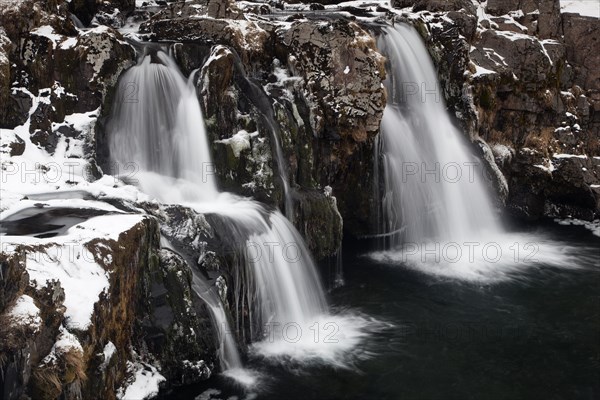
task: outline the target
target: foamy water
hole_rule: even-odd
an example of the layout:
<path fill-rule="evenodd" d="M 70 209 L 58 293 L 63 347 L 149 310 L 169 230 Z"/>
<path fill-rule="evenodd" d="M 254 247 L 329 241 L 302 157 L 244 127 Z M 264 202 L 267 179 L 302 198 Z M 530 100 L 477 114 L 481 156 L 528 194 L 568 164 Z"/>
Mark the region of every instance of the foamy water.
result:
<path fill-rule="evenodd" d="M 370 253 L 368 257 L 378 262 L 414 269 L 430 275 L 467 281 L 488 282 L 496 282 L 527 278 L 521 274 L 533 268 L 546 268 L 551 267 L 573 269 L 585 268 L 581 264 L 594 264 L 598 262 L 594 254 L 598 250 L 591 247 L 574 246 L 542 234 L 530 233 L 501 233 L 490 236 L 484 240 L 431 241 L 423 243 L 407 243 L 397 249 Z"/>
<path fill-rule="evenodd" d="M 325 314 L 317 316 L 314 320 L 302 323 L 290 322 L 276 325 L 266 331 L 265 339 L 252 345 L 250 351 L 251 356 L 264 358 L 273 363 L 289 363 L 293 365 L 324 364 L 338 368 L 352 368 L 357 361 L 371 357 L 370 353 L 363 349 L 363 345 L 371 334 L 389 328 L 391 326 L 373 318 L 349 312 L 343 312 L 339 314 Z"/>

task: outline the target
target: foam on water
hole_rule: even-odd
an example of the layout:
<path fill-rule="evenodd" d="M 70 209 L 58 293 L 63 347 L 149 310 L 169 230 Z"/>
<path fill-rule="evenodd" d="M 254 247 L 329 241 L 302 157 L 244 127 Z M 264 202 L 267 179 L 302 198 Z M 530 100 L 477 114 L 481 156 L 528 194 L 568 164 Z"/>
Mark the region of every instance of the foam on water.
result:
<path fill-rule="evenodd" d="M 411 268 L 427 274 L 444 278 L 483 283 L 491 283 L 512 280 L 526 280 L 528 271 L 532 269 L 552 267 L 556 268 L 579 269 L 586 265 L 591 265 L 599 263 L 594 254 L 597 250 L 591 247 L 573 246 L 542 234 L 532 233 L 497 233 L 493 235 L 486 235 L 485 240 L 457 241 L 433 241 L 422 243 L 406 243 L 398 249 L 374 252 L 367 256 L 378 262 Z"/>
<path fill-rule="evenodd" d="M 284 363 L 291 362 L 295 365 L 312 364 L 325 364 L 339 368 L 352 368 L 356 361 L 370 357 L 369 353 L 360 350 L 360 344 L 371 334 L 389 326 L 372 318 L 348 312 L 342 312 L 338 314 L 324 314 L 316 316 L 310 321 L 299 323 L 271 324 L 262 341 L 253 344 L 250 350 L 251 356 L 268 358 L 272 362 Z"/>
<path fill-rule="evenodd" d="M 260 375 L 256 372 L 249 369 L 243 368 L 231 368 L 224 371 L 222 375 L 233 380 L 233 381 L 247 389 L 251 389 L 256 387 L 260 381 Z"/>

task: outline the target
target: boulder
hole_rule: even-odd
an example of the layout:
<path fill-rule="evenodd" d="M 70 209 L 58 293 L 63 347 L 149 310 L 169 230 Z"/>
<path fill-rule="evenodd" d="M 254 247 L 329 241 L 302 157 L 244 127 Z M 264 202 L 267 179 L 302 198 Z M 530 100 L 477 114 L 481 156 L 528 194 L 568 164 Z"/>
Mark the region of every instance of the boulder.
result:
<path fill-rule="evenodd" d="M 171 250 L 161 249 L 158 254 L 159 262 L 150 266 L 147 275 L 148 280 L 145 289 L 143 309 L 139 310 L 143 317 L 138 328 L 143 337 L 149 353 L 161 361 L 161 373 L 172 385 L 190 385 L 209 378 L 216 363 L 212 322 L 209 310 L 192 289 L 192 271 L 183 258 Z"/>

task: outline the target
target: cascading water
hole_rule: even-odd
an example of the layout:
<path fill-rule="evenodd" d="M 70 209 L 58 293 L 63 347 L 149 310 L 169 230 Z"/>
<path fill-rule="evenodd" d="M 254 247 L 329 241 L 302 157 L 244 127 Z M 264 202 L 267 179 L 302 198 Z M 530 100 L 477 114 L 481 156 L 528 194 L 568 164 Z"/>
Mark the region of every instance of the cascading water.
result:
<path fill-rule="evenodd" d="M 388 93 L 388 103 L 383 116 L 379 146 L 382 168 L 383 193 L 381 205 L 381 232 L 392 234 L 387 239 L 389 248 L 406 242 L 417 243 L 435 239 L 460 241 L 474 238 L 487 231 L 498 232 L 500 228 L 494 214 L 483 180 L 481 164 L 468 151 L 459 132 L 453 125 L 446 110 L 434 67 L 420 36 L 413 28 L 403 25 L 385 28 L 377 44 L 387 57 L 391 66 L 385 85 Z"/>
<path fill-rule="evenodd" d="M 281 213 L 267 209 L 260 203 L 218 191 L 214 175 L 208 166 L 212 165 L 200 107 L 192 82 L 193 74 L 187 83 L 171 57 L 160 50 L 154 59 L 146 55 L 141 63 L 127 71 L 120 80 L 119 90 L 123 96 L 131 85 L 138 89 L 137 102 L 124 102 L 117 105 L 108 127 L 109 142 L 112 158 L 119 163 L 137 161 L 141 170 L 135 175 L 143 191 L 165 203 L 184 204 L 202 213 L 221 215 L 239 228 L 231 231 L 246 232 L 245 236 L 233 237 L 235 241 L 245 243 L 245 257 L 250 274 L 240 274 L 245 280 L 244 284 L 235 283 L 236 288 L 243 286 L 249 291 L 246 295 L 251 314 L 256 316 L 256 324 L 266 328 L 264 340 L 253 345 L 254 352 L 264 356 L 283 356 L 303 360 L 315 358 L 341 364 L 339 357 L 358 342 L 364 334 L 361 329 L 366 322 L 360 318 L 327 315 L 328 308 L 320 281 L 309 251 L 299 233 Z M 239 368 L 240 362 L 234 344 L 221 341 L 221 359 L 224 368 Z M 226 321 L 222 304 L 206 298 L 216 322 Z M 197 276 L 194 282 L 197 293 L 208 293 Z M 336 338 L 337 332 L 343 333 L 343 341 Z M 222 324 L 218 333 L 223 339 Z M 326 337 L 329 341 L 317 340 Z M 233 335 L 226 335 L 230 341 Z"/>
<path fill-rule="evenodd" d="M 380 261 L 406 265 L 438 276 L 477 281 L 495 281 L 516 278 L 523 265 L 559 265 L 572 256 L 570 251 L 540 235 L 509 233 L 505 232 L 494 214 L 492 203 L 486 189 L 484 169 L 480 161 L 470 154 L 461 134 L 453 125 L 446 110 L 433 64 L 419 34 L 411 26 L 401 25 L 385 27 L 378 40 L 378 48 L 388 57 L 390 69 L 385 85 L 388 95 L 388 103 L 384 112 L 379 140 L 375 153 L 377 194 L 381 194 L 378 237 L 384 241 L 384 251 L 372 254 L 373 258 Z"/>
<path fill-rule="evenodd" d="M 127 70 L 119 81 L 119 101 L 114 109 L 107 129 L 109 133 L 109 148 L 112 159 L 120 166 L 127 166 L 134 162 L 142 174 L 152 173 L 185 180 L 201 186 L 202 190 L 188 196 L 183 193 L 185 199 L 198 200 L 197 195 L 203 200 L 214 199 L 218 194 L 210 153 L 210 149 L 198 100 L 191 79 L 187 82 L 178 70 L 174 60 L 164 52 L 158 50 L 156 57 L 160 63 L 153 62 L 150 55 L 144 56 L 140 64 Z M 167 188 L 154 186 L 148 189 L 163 191 Z"/>

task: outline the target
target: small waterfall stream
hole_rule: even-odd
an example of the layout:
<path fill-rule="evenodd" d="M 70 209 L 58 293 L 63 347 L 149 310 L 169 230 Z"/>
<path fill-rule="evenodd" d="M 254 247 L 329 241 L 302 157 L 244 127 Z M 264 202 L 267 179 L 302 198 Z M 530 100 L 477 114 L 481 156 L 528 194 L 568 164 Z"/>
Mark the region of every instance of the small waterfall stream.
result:
<path fill-rule="evenodd" d="M 188 259 L 178 252 L 171 242 L 163 236 L 161 238 L 161 246 L 170 250 L 182 257 L 191 269 L 192 273 L 192 289 L 200 299 L 202 299 L 209 309 L 217 335 L 219 346 L 220 367 L 224 371 L 230 370 L 237 371 L 238 376 L 243 377 L 243 373 L 238 372 L 242 368 L 242 364 L 233 332 L 223 305 L 217 292 L 215 285 L 211 285 L 207 280 L 197 269 L 192 267 L 192 260 Z"/>
<path fill-rule="evenodd" d="M 235 67 L 237 75 L 236 77 L 237 81 L 244 93 L 259 111 L 262 121 L 268 130 L 270 135 L 269 137 L 274 148 L 274 154 L 276 158 L 276 164 L 283 191 L 284 209 L 283 207 L 285 217 L 293 223 L 294 221 L 292 190 L 290 186 L 290 173 L 288 163 L 290 162 L 285 157 L 281 140 L 281 131 L 276 121 L 271 100 L 265 92 L 263 87 L 256 83 L 252 78 L 248 77 L 238 54 L 234 50 Z"/>

